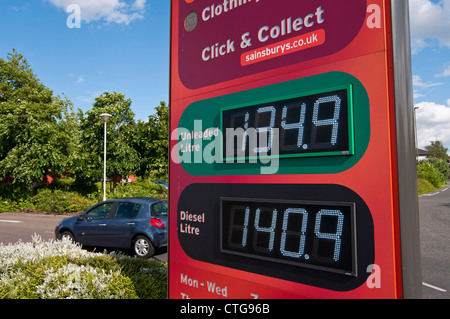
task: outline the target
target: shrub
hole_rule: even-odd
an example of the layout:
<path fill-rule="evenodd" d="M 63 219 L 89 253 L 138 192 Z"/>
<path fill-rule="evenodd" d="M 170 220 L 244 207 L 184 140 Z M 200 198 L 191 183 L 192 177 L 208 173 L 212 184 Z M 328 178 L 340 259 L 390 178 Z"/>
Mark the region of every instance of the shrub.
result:
<path fill-rule="evenodd" d="M 24 209 L 29 209 L 34 206 L 29 202 L 31 195 L 25 187 L 18 186 L 14 185 L 2 185 L 0 182 L 0 213 L 6 212 L 10 212 L 19 210 Z"/>
<path fill-rule="evenodd" d="M 128 183 L 123 184 L 125 185 L 118 184 L 117 187 L 116 192 L 108 195 L 108 198 L 133 197 L 148 197 L 167 198 L 167 189 L 163 185 L 155 184 L 145 179 L 139 178 L 136 182 Z"/>
<path fill-rule="evenodd" d="M 418 162 L 417 167 L 417 172 L 418 178 L 422 178 L 428 181 L 434 186 L 439 188 L 440 187 L 444 186 L 447 180 L 447 175 L 445 175 L 441 172 L 433 165 L 429 161 L 425 160 L 423 160 Z"/>
<path fill-rule="evenodd" d="M 448 164 L 443 160 L 438 158 L 430 157 L 432 158 L 428 158 L 428 162 L 442 174 L 444 178 L 444 182 L 446 181 L 449 175 L 449 169 Z"/>
<path fill-rule="evenodd" d="M 11 201 L 13 200 L 7 198 L 5 199 L 0 198 L 0 213 L 17 211 L 18 210 L 24 209 L 28 209 L 32 207 L 32 204 L 27 201 L 22 200 L 16 201 Z"/>
<path fill-rule="evenodd" d="M 120 254 L 112 254 L 108 255 L 86 251 L 76 244 L 71 243 L 67 240 L 43 242 L 39 236 L 34 236 L 31 243 L 18 243 L 6 246 L 0 243 L 0 299 L 64 299 L 105 299 L 166 298 L 166 268 L 165 264 L 152 260 L 139 260 Z"/>
<path fill-rule="evenodd" d="M 83 211 L 92 206 L 95 202 L 84 197 L 76 193 L 68 192 L 60 190 L 41 189 L 37 192 L 39 193 L 30 199 L 36 209 L 42 212 L 60 214 L 68 212 L 74 212 Z"/>
<path fill-rule="evenodd" d="M 161 262 L 154 260 L 148 260 L 136 258 L 125 258 L 118 255 L 117 262 L 122 268 L 122 273 L 133 281 L 137 296 L 141 299 L 162 299 L 167 298 L 167 269 L 165 266 L 161 266 Z"/>
<path fill-rule="evenodd" d="M 45 213 L 61 214 L 66 213 L 83 211 L 102 200 L 103 191 L 102 193 L 103 186 L 101 182 L 93 184 L 83 183 L 68 177 L 64 179 L 56 179 L 52 184 L 39 185 L 36 189 L 37 193 L 34 196 L 24 188 L 11 185 L 0 185 L 0 213 L 22 210 L 33 210 Z M 164 186 L 155 184 L 146 179 L 139 178 L 136 182 L 123 184 L 125 185 L 118 184 L 115 193 L 109 192 L 109 187 L 107 187 L 107 199 L 126 197 L 146 197 L 167 198 L 168 191 Z"/>

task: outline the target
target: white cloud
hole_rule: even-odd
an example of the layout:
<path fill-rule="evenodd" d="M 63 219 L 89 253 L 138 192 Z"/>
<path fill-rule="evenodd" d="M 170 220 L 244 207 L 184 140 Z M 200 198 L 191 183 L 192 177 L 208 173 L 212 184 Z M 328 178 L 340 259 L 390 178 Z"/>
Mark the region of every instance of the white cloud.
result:
<path fill-rule="evenodd" d="M 68 76 L 70 79 L 74 79 L 74 83 L 79 84 L 80 84 L 86 81 L 85 76 L 81 75 L 76 76 L 74 73 L 69 73 Z"/>
<path fill-rule="evenodd" d="M 84 103 L 92 104 L 95 100 L 96 97 L 100 96 L 103 92 L 101 91 L 88 91 L 90 92 L 86 92 L 85 91 L 86 95 L 84 95 L 76 97 L 77 100 Z"/>
<path fill-rule="evenodd" d="M 450 47 L 450 0 L 439 0 L 435 1 L 427 0 L 409 0 L 410 10 L 410 17 L 413 51 L 416 51 L 426 46 L 430 46 L 430 40 L 437 40 L 440 45 Z"/>
<path fill-rule="evenodd" d="M 421 78 L 421 76 L 415 75 L 413 77 L 413 86 L 423 88 L 429 88 L 431 87 L 443 85 L 445 83 L 439 82 L 423 82 Z"/>
<path fill-rule="evenodd" d="M 420 97 L 425 97 L 426 95 L 422 93 L 419 93 L 419 92 L 415 90 L 413 91 L 414 99 L 422 98 Z"/>
<path fill-rule="evenodd" d="M 418 109 L 416 111 L 418 145 L 420 149 L 430 144 L 431 141 L 441 141 L 445 147 L 450 148 L 450 101 L 447 101 L 448 106 L 437 104 L 433 102 L 422 102 L 415 105 Z"/>
<path fill-rule="evenodd" d="M 136 0 L 133 6 L 134 9 L 137 10 L 143 10 L 145 6 L 147 0 Z"/>
<path fill-rule="evenodd" d="M 80 84 L 86 81 L 84 76 L 80 75 L 81 76 L 78 76 L 75 82 L 76 84 Z"/>
<path fill-rule="evenodd" d="M 427 93 L 432 93 L 435 89 L 434 87 L 440 86 L 444 84 L 443 82 L 424 82 L 421 77 L 417 75 L 413 75 L 414 96 L 415 99 L 427 96 Z"/>
<path fill-rule="evenodd" d="M 74 4 L 78 5 L 81 10 L 81 19 L 86 23 L 103 20 L 109 23 L 123 24 L 128 25 L 133 21 L 139 19 L 143 19 L 143 17 L 145 6 L 147 0 L 46 0 L 55 6 L 65 10 L 69 5 Z"/>
<path fill-rule="evenodd" d="M 449 66 L 445 68 L 442 73 L 434 75 L 436 76 L 434 77 L 445 77 L 450 76 L 450 66 Z"/>

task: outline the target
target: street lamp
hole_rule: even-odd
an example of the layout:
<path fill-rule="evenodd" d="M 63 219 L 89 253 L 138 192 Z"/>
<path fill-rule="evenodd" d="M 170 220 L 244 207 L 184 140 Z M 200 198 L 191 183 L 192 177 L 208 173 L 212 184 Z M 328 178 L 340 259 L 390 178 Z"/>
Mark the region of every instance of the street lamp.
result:
<path fill-rule="evenodd" d="M 107 122 L 112 116 L 112 115 L 105 113 L 99 115 L 104 122 L 104 167 L 103 186 L 103 201 L 107 200 L 106 199 L 106 134 Z"/>
<path fill-rule="evenodd" d="M 417 123 L 416 110 L 420 108 L 418 107 L 414 107 L 414 113 L 413 111 L 414 119 L 414 125 L 415 139 L 416 157 L 416 161 L 417 163 L 419 159 L 418 142 L 417 125 Z"/>

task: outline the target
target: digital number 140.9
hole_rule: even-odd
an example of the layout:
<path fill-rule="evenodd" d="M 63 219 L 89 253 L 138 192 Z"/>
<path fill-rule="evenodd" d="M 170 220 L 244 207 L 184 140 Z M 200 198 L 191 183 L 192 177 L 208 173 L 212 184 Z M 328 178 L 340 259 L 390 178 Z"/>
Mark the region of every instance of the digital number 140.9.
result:
<path fill-rule="evenodd" d="M 234 206 L 231 210 L 229 234 L 229 245 L 235 248 L 248 250 L 259 252 L 264 252 L 269 255 L 274 255 L 275 240 L 279 242 L 279 252 L 283 256 L 298 259 L 303 258 L 307 261 L 313 261 L 318 260 L 326 262 L 339 262 L 340 257 L 343 228 L 345 215 L 339 210 L 335 209 L 322 209 L 316 213 L 309 213 L 305 208 L 288 208 L 280 215 L 277 209 L 259 208 L 253 211 L 249 207 L 241 206 Z M 329 240 L 334 248 L 329 256 L 320 256 L 319 251 L 319 240 Z M 312 252 L 312 256 L 305 254 L 305 247 L 308 242 L 312 244 L 312 249 L 307 249 Z M 292 247 L 292 243 L 287 244 L 289 238 L 296 237 L 295 251 Z M 243 224 L 237 224 L 235 220 L 243 220 L 235 217 L 244 213 Z M 308 232 L 308 223 L 314 222 L 313 229 Z M 324 228 L 328 230 L 332 228 L 335 232 L 323 232 Z M 278 221 L 282 223 L 281 232 L 279 227 L 277 228 Z M 237 233 L 242 234 L 241 238 L 232 235 Z M 264 241 L 260 238 L 264 234 Z M 333 224 L 331 228 L 327 224 Z M 264 224 L 260 221 L 264 219 Z M 251 225 L 250 220 L 254 221 Z M 297 223 L 293 226 L 291 223 Z M 279 217 L 283 218 L 279 221 Z M 311 241 L 309 237 L 313 237 Z"/>

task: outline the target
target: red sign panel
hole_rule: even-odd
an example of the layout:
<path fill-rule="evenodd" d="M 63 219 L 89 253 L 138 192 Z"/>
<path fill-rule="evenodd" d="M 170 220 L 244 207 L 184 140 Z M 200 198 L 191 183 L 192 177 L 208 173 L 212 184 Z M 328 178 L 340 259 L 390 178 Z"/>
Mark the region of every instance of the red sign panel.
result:
<path fill-rule="evenodd" d="M 169 264 L 169 298 L 396 298 L 402 295 L 398 230 L 397 168 L 392 75 L 391 26 L 391 3 L 386 0 L 320 0 L 306 1 L 284 0 L 231 0 L 191 1 L 172 1 L 171 92 L 170 108 L 171 152 L 169 189 L 170 217 Z"/>
<path fill-rule="evenodd" d="M 275 4 L 271 0 L 239 1 L 194 1 L 190 3 L 179 1 L 178 32 L 179 75 L 183 85 L 191 89 L 196 89 L 272 69 L 331 55 L 345 48 L 356 36 L 365 22 L 367 5 L 366 1 L 350 0 L 343 6 L 341 1 L 308 1 L 299 5 L 297 0 L 285 0 Z"/>

